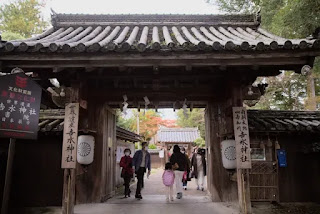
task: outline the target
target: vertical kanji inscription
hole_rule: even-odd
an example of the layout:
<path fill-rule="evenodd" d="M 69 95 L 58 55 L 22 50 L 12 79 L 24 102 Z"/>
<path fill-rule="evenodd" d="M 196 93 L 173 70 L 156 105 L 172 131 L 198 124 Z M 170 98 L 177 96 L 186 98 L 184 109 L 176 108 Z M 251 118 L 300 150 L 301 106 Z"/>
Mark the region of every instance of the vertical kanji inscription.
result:
<path fill-rule="evenodd" d="M 251 168 L 250 140 L 249 136 L 249 132 L 247 114 L 247 110 L 243 107 L 233 107 L 233 113 L 234 131 L 236 144 L 237 168 L 241 168 L 246 169 Z"/>
<path fill-rule="evenodd" d="M 63 141 L 62 156 L 62 168 L 75 168 L 76 166 L 76 157 L 77 153 L 76 153 L 78 134 L 78 130 L 79 108 L 79 103 L 71 103 L 66 106 L 65 111 L 65 117 Z"/>

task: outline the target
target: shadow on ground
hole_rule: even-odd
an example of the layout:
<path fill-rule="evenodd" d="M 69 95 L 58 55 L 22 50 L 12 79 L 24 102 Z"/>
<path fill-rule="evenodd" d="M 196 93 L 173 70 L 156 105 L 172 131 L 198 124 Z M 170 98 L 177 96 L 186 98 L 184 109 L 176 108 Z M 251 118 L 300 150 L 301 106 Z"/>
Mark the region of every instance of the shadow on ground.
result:
<path fill-rule="evenodd" d="M 261 203 L 253 203 L 253 213 L 256 214 L 320 214 L 320 204 L 310 203 L 283 203 L 279 204 Z"/>

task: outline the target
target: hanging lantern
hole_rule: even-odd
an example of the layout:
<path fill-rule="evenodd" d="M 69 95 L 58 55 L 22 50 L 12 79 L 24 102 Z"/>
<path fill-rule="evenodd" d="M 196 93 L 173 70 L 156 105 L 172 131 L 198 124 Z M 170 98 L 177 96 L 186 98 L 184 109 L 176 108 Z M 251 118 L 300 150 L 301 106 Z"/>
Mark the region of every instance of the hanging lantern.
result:
<path fill-rule="evenodd" d="M 277 139 L 275 142 L 275 149 L 278 150 L 280 149 L 280 145 Z"/>
<path fill-rule="evenodd" d="M 226 169 L 235 169 L 237 168 L 236 155 L 236 145 L 235 140 L 225 140 L 221 142 L 221 146 L 222 158 L 223 167 Z"/>
<path fill-rule="evenodd" d="M 87 165 L 92 163 L 94 158 L 94 137 L 90 135 L 80 135 L 78 138 L 77 156 L 77 160 L 79 164 Z"/>
<path fill-rule="evenodd" d="M 268 136 L 267 147 L 271 148 L 269 147 L 272 147 L 272 142 Z"/>

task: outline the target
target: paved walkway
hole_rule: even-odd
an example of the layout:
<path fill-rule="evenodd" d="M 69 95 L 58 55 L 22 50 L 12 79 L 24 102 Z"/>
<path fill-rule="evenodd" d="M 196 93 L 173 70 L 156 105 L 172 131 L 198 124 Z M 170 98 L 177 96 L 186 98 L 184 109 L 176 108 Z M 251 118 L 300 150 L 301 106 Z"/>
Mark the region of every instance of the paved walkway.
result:
<path fill-rule="evenodd" d="M 183 199 L 177 199 L 173 202 L 166 202 L 165 197 L 165 189 L 162 183 L 161 177 L 162 175 L 162 170 L 159 170 L 151 175 L 149 179 L 145 178 L 145 187 L 142 192 L 143 200 L 137 200 L 134 198 L 135 186 L 134 184 L 131 188 L 133 195 L 131 198 L 123 198 L 123 195 L 119 195 L 109 200 L 105 203 L 76 205 L 75 210 L 75 214 L 153 214 L 224 214 L 236 214 L 239 212 L 226 203 L 215 203 L 211 202 L 210 198 L 205 190 L 204 192 L 196 190 L 196 185 L 194 179 L 188 183 L 188 190 L 183 192 Z"/>

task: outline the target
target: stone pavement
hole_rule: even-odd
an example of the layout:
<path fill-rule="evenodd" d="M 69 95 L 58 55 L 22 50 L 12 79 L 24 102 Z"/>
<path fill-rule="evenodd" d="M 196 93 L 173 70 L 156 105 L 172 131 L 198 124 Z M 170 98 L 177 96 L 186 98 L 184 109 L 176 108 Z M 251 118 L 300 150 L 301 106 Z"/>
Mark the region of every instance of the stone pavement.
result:
<path fill-rule="evenodd" d="M 188 190 L 183 192 L 183 199 L 177 199 L 173 202 L 166 202 L 165 197 L 165 189 L 162 183 L 162 170 L 158 170 L 151 175 L 149 179 L 145 178 L 145 187 L 142 192 L 143 200 L 138 200 L 134 199 L 135 185 L 131 186 L 132 193 L 132 198 L 123 198 L 123 195 L 118 195 L 104 203 L 92 204 L 87 204 L 77 205 L 75 208 L 75 213 L 78 214 L 143 214 L 204 214 L 238 214 L 237 210 L 229 204 L 225 203 L 212 203 L 210 198 L 205 190 L 204 192 L 196 190 L 196 185 L 194 179 L 188 183 Z"/>

